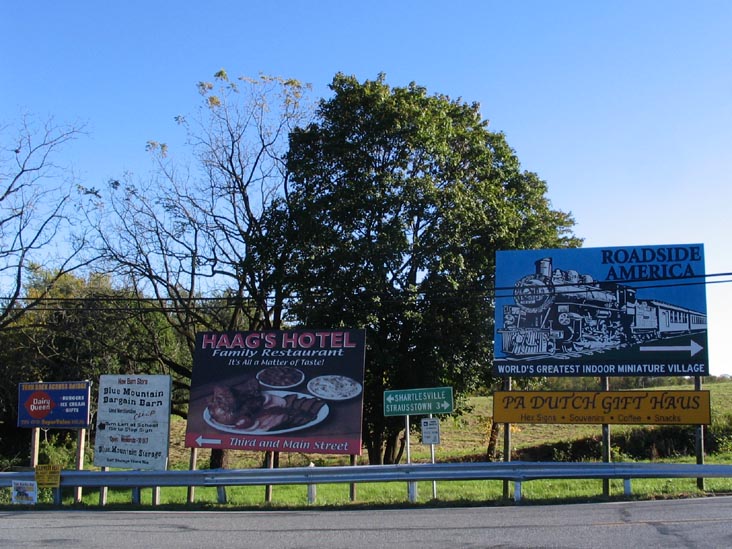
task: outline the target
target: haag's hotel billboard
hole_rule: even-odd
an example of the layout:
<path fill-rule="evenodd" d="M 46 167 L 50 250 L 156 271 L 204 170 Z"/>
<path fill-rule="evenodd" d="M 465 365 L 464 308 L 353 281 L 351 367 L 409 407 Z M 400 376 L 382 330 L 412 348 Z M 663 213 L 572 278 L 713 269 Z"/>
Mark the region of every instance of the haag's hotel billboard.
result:
<path fill-rule="evenodd" d="M 498 252 L 496 259 L 495 342 L 494 373 L 499 376 L 708 376 L 707 324 L 704 255 L 703 244 L 507 251 Z"/>
<path fill-rule="evenodd" d="M 303 330 L 239 332 L 204 332 L 197 334 L 185 444 L 189 447 L 221 448 L 259 451 L 308 452 L 330 454 L 360 455 L 362 450 L 363 389 L 365 357 L 365 331 L 354 329 Z"/>

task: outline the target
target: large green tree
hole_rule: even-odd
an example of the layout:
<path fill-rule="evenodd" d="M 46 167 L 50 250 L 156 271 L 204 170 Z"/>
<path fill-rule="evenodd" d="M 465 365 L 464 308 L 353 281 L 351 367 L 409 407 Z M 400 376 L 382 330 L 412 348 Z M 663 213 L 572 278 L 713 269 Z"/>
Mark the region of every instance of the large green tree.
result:
<path fill-rule="evenodd" d="M 305 325 L 365 327 L 367 331 L 364 431 L 370 463 L 394 463 L 400 456 L 399 434 L 403 427 L 402 419 L 383 417 L 383 390 L 451 385 L 459 397 L 488 381 L 492 351 L 492 295 L 495 251 L 501 249 L 574 246 L 580 242 L 572 236 L 573 218 L 567 213 L 553 209 L 546 196 L 547 186 L 536 174 L 524 171 L 502 133 L 491 132 L 477 105 L 430 94 L 417 84 L 391 88 L 383 77 L 363 82 L 339 73 L 331 83 L 332 97 L 320 102 L 315 121 L 291 134 L 288 164 L 292 179 L 289 207 L 295 229 L 289 237 L 299 245 L 291 285 L 298 290 L 299 301 L 293 310 Z"/>

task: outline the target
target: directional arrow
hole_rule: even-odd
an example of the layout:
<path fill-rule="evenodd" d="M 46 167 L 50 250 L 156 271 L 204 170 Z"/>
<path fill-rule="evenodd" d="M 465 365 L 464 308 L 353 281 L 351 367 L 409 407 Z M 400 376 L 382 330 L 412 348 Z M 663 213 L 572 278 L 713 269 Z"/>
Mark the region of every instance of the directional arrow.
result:
<path fill-rule="evenodd" d="M 690 339 L 690 344 L 687 346 L 642 346 L 638 349 L 642 352 L 689 352 L 691 357 L 700 352 L 704 348 L 694 341 Z"/>
<path fill-rule="evenodd" d="M 453 409 L 453 394 L 452 387 L 433 387 L 431 388 L 423 388 L 390 390 L 384 391 L 384 416 L 391 416 L 419 414 L 424 415 L 434 413 L 450 413 Z"/>
<path fill-rule="evenodd" d="M 201 434 L 197 439 L 195 439 L 199 446 L 201 446 L 205 444 L 221 444 L 221 439 L 212 439 L 204 438 Z"/>

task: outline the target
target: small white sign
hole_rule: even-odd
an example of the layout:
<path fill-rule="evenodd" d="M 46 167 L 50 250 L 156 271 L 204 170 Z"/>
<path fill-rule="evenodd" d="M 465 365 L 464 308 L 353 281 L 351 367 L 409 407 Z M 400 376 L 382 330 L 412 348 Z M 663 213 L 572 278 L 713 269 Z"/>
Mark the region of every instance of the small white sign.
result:
<path fill-rule="evenodd" d="M 98 466 L 138 469 L 165 470 L 168 456 L 171 383 L 170 375 L 104 375 L 100 377 L 94 463 Z"/>
<path fill-rule="evenodd" d="M 37 503 L 37 485 L 35 481 L 18 481 L 12 480 L 12 494 L 11 498 L 13 504 L 26 504 L 33 505 Z"/>
<path fill-rule="evenodd" d="M 439 420 L 436 418 L 424 418 L 421 420 L 422 434 L 422 444 L 440 444 L 440 435 Z"/>

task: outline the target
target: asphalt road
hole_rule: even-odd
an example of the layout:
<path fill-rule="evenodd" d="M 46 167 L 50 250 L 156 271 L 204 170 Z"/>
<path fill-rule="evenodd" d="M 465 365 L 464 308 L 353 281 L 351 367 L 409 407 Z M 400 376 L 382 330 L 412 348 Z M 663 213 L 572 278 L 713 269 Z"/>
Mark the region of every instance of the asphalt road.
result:
<path fill-rule="evenodd" d="M 138 548 L 258 548 L 309 548 L 326 549 L 352 547 L 400 549 L 510 547 L 617 548 L 732 547 L 732 497 L 712 497 L 708 498 L 677 500 L 541 506 L 482 507 L 439 509 L 268 511 L 244 512 L 232 511 L 200 512 L 141 511 L 137 512 L 100 511 L 0 511 L 0 548 L 19 548 L 129 549 Z"/>

